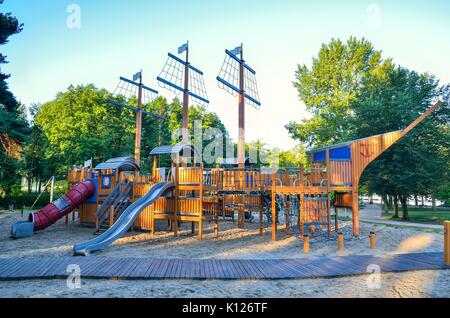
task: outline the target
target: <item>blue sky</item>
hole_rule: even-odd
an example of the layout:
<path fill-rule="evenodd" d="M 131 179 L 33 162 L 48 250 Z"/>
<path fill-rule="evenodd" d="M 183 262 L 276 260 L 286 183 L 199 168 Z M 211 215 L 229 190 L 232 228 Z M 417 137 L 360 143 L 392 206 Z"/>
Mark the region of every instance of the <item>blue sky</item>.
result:
<path fill-rule="evenodd" d="M 157 85 L 156 78 L 165 62 L 168 50 L 175 53 L 178 46 L 189 39 L 192 64 L 204 71 L 206 84 L 211 103 L 209 109 L 219 114 L 233 137 L 237 137 L 237 101 L 218 87 L 215 80 L 223 61 L 225 48 L 231 49 L 243 42 L 246 60 L 256 71 L 262 105 L 260 111 L 247 107 L 247 140 L 261 139 L 271 145 L 287 149 L 295 145 L 283 127 L 291 120 L 300 120 L 307 115 L 292 85 L 297 64 L 309 65 L 323 43 L 335 38 L 346 39 L 352 35 L 370 40 L 376 48 L 382 50 L 384 57 L 392 57 L 396 63 L 417 71 L 435 74 L 443 83 L 450 83 L 450 1 L 421 1 L 402 0 L 388 1 L 354 1 L 222 0 L 163 1 L 149 0 L 6 0 L 1 6 L 2 12 L 11 12 L 26 25 L 22 33 L 11 38 L 10 42 L 2 48 L 10 61 L 2 70 L 13 75 L 8 82 L 14 94 L 25 104 L 48 101 L 71 84 L 93 83 L 113 91 L 120 75 L 130 76 L 142 67 L 145 83 L 156 88 L 169 99 L 174 96 Z M 69 15 L 66 10 L 71 3 L 81 7 L 81 29 L 68 29 L 66 22 Z M 379 19 L 373 24 L 373 5 L 380 10 Z"/>

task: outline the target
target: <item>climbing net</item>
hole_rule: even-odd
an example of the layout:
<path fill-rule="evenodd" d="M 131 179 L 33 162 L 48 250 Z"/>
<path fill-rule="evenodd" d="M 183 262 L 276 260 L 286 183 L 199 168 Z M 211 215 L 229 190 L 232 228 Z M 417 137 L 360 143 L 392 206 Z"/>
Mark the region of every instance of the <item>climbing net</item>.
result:
<path fill-rule="evenodd" d="M 247 97 L 246 95 L 245 101 L 247 105 L 254 107 L 257 109 L 261 108 L 260 107 L 259 100 L 259 93 L 255 73 L 245 68 L 244 71 L 244 87 Z M 250 100 L 248 96 L 252 98 Z M 257 101 L 259 102 L 254 102 Z"/>
<path fill-rule="evenodd" d="M 121 79 L 114 90 L 113 95 L 116 98 L 121 97 L 127 102 L 133 101 L 137 101 L 138 95 L 138 86 L 129 82 L 129 81 Z M 157 93 L 144 86 L 143 85 L 142 94 L 142 102 L 144 106 L 154 101 L 157 97 Z"/>
<path fill-rule="evenodd" d="M 226 54 L 225 58 L 223 63 L 218 77 L 231 85 L 227 85 L 219 80 L 218 83 L 219 88 L 223 89 L 233 96 L 237 96 L 239 89 L 239 80 L 240 66 L 239 62 L 234 59 L 230 55 Z M 259 93 L 256 78 L 256 73 L 249 67 L 245 65 L 244 72 L 244 82 L 245 104 L 254 107 L 258 110 L 260 108 L 259 97 Z"/>
<path fill-rule="evenodd" d="M 158 82 L 161 87 L 166 89 L 170 91 L 176 95 L 178 95 L 182 92 L 184 73 L 185 68 L 183 64 L 173 58 L 169 56 L 161 72 L 158 77 Z"/>
<path fill-rule="evenodd" d="M 161 72 L 158 77 L 158 81 L 159 85 L 177 95 L 184 91 L 185 66 L 183 63 L 169 55 L 167 60 Z M 195 68 L 190 66 L 189 77 L 189 94 L 197 105 L 206 106 L 209 102 L 205 84 L 204 82 L 203 73 Z"/>
<path fill-rule="evenodd" d="M 237 61 L 227 54 L 226 55 L 219 74 L 219 77 L 236 88 L 237 90 L 239 87 L 239 64 Z M 223 89 L 233 96 L 237 96 L 238 92 L 226 85 L 220 81 L 218 81 L 219 88 Z"/>
<path fill-rule="evenodd" d="M 208 97 L 203 77 L 203 73 L 200 72 L 196 70 L 191 70 L 189 73 L 190 77 L 189 82 L 189 88 L 190 92 L 194 93 L 195 95 L 190 94 L 192 95 L 191 96 L 195 102 L 199 105 L 203 106 L 207 106 L 208 102 L 207 103 Z"/>

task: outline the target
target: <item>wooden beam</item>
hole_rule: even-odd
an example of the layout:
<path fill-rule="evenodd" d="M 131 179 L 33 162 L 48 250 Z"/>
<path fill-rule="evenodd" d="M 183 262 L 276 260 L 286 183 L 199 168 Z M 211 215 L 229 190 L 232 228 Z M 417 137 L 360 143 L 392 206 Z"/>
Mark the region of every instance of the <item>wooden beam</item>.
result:
<path fill-rule="evenodd" d="M 442 102 L 440 101 L 438 101 L 435 105 L 430 108 L 423 114 L 413 122 L 406 128 L 402 131 L 402 137 L 406 135 L 408 133 L 418 125 L 424 120 L 432 113 L 437 109 L 442 106 Z"/>

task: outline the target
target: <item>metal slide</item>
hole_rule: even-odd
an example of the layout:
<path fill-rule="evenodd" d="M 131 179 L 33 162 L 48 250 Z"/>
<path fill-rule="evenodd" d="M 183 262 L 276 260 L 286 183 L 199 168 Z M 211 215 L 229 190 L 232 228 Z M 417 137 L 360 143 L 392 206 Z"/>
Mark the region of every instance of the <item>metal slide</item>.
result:
<path fill-rule="evenodd" d="M 94 239 L 74 246 L 74 255 L 88 256 L 92 252 L 102 249 L 124 235 L 128 230 L 142 211 L 147 207 L 155 202 L 159 198 L 168 191 L 174 188 L 174 184 L 162 182 L 157 184 L 144 196 L 130 205 L 121 215 L 113 225 L 105 232 Z"/>

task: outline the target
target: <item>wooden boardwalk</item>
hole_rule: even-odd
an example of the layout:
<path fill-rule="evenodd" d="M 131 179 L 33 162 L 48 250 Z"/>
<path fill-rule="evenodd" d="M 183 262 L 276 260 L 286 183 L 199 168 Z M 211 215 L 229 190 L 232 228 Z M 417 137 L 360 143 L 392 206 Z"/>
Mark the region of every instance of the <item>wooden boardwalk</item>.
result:
<path fill-rule="evenodd" d="M 101 257 L 93 256 L 87 257 L 19 258 L 9 259 L 0 257 L 0 280 L 37 279 L 61 279 L 66 278 L 71 274 L 69 265 L 78 264 L 82 278 L 97 279 L 197 279 L 202 280 L 215 279 L 224 280 L 257 279 L 289 279 L 326 278 L 367 274 L 368 266 L 374 264 L 380 267 L 381 272 L 397 272 L 419 270 L 427 270 L 450 269 L 444 262 L 443 253 L 417 253 L 413 254 L 399 254 L 381 257 L 377 256 L 358 256 L 324 257 L 312 259 L 265 259 L 253 260 L 235 259 L 231 260 L 201 259 L 166 259 Z"/>

